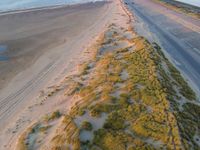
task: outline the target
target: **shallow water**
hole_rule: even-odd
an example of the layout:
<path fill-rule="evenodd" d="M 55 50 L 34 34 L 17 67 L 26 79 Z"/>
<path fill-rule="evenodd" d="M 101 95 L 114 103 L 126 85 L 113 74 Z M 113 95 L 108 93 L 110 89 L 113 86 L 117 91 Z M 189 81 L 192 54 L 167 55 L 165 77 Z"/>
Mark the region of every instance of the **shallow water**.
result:
<path fill-rule="evenodd" d="M 190 4 L 196 6 L 200 7 L 200 0 L 175 0 L 178 1 Z"/>
<path fill-rule="evenodd" d="M 0 56 L 0 61 L 6 61 L 10 59 L 6 56 Z"/>
<path fill-rule="evenodd" d="M 101 0 L 0 0 L 0 13 L 1 11 L 5 12 L 3 11 L 17 10 L 21 10 L 31 8 L 43 7 L 48 6 L 60 5 L 65 4 L 69 4 L 84 3 L 88 2 L 103 1 Z"/>
<path fill-rule="evenodd" d="M 5 45 L 0 45 L 0 54 L 6 51 L 7 50 L 7 46 Z"/>
<path fill-rule="evenodd" d="M 7 46 L 5 45 L 0 45 L 0 61 L 7 61 L 8 59 L 9 58 L 2 53 L 6 52 L 7 48 Z"/>

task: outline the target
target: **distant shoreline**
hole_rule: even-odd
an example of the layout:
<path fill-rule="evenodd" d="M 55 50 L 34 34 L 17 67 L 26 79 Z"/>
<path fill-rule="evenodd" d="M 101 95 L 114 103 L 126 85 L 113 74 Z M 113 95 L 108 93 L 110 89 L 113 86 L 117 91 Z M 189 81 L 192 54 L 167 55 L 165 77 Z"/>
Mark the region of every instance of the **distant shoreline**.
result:
<path fill-rule="evenodd" d="M 0 15 L 4 14 L 15 13 L 20 12 L 35 11 L 43 9 L 56 8 L 62 7 L 69 6 L 69 4 L 63 4 L 61 5 L 55 5 L 51 6 L 37 7 L 28 8 L 22 9 L 15 9 L 11 10 L 13 9 L 2 11 L 0 11 Z"/>
<path fill-rule="evenodd" d="M 0 16 L 12 14 L 22 13 L 27 12 L 31 12 L 43 10 L 56 9 L 58 8 L 71 7 L 75 6 L 88 4 L 93 3 L 105 2 L 109 0 L 101 0 L 103 1 L 88 2 L 82 3 L 66 4 L 48 5 L 50 6 L 36 7 L 29 8 L 19 9 L 15 9 L 11 10 L 3 11 L 0 10 Z"/>

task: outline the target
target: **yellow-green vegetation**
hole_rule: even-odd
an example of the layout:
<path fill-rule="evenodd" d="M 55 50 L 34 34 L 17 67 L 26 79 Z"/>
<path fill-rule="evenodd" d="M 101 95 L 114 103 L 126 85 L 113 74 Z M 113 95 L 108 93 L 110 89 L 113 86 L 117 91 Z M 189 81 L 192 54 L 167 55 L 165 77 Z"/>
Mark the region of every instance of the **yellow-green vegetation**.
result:
<path fill-rule="evenodd" d="M 90 122 L 86 121 L 85 121 L 83 123 L 82 121 L 81 128 L 81 129 L 91 131 L 92 129 L 92 124 Z"/>
<path fill-rule="evenodd" d="M 59 119 L 57 118 L 61 117 L 61 114 L 58 110 L 50 114 L 45 116 L 44 119 L 46 121 L 50 121 L 55 119 Z"/>
<path fill-rule="evenodd" d="M 112 25 L 103 38 L 97 47 L 97 53 L 93 60 L 82 65 L 81 73 L 76 76 L 67 78 L 68 86 L 64 95 L 72 97 L 74 100 L 78 99 L 75 104 L 71 109 L 68 115 L 64 115 L 63 119 L 50 143 L 52 149 L 70 149 L 77 150 L 81 149 L 104 150 L 133 150 L 174 149 L 200 149 L 198 142 L 200 135 L 200 108 L 195 94 L 184 79 L 181 74 L 168 60 L 164 55 L 160 47 L 155 43 L 149 43 L 144 37 L 135 36 L 134 32 L 130 30 L 126 30 Z M 54 113 L 47 117 L 47 121 L 60 117 L 60 113 Z M 107 116 L 102 126 L 97 125 L 100 122 L 94 122 L 95 118 L 101 120 L 102 116 Z M 82 138 L 92 134 L 92 136 L 86 140 Z M 85 121 L 78 123 L 77 118 Z M 132 33 L 132 38 L 129 37 Z"/>
<path fill-rule="evenodd" d="M 159 2 L 169 8 L 179 12 L 184 13 L 184 14 L 189 15 L 195 18 L 200 19 L 200 15 L 199 12 L 200 12 L 196 6 L 195 11 L 194 8 L 190 8 L 193 6 L 187 6 L 187 4 L 183 5 L 184 4 L 178 4 L 178 1 L 176 5 L 175 2 L 167 0 L 155 0 L 153 1 Z"/>
<path fill-rule="evenodd" d="M 47 133 L 45 132 L 50 128 L 52 127 L 49 125 L 46 126 L 43 126 L 39 128 L 39 131 L 43 133 Z"/>
<path fill-rule="evenodd" d="M 80 148 L 79 132 L 80 132 L 76 125 L 73 121 L 71 117 L 66 115 L 62 121 L 61 124 L 58 129 L 55 136 L 53 137 L 51 141 L 52 147 L 53 150 L 68 149 L 79 150 Z"/>
<path fill-rule="evenodd" d="M 43 149 L 59 150 L 66 149 L 80 150 L 79 130 L 75 123 L 74 123 L 72 118 L 66 115 L 61 118 L 57 121 L 55 130 L 51 130 L 53 129 L 52 128 L 55 123 L 51 124 L 49 124 L 53 122 L 51 121 L 55 121 L 56 117 L 58 120 L 58 115 L 60 118 L 60 113 L 57 112 L 59 111 L 55 111 L 51 116 L 57 116 L 55 117 L 50 117 L 55 119 L 51 119 L 47 121 L 46 119 L 42 120 L 38 123 L 30 127 L 27 131 L 22 134 L 18 140 L 17 149 L 18 150 L 26 150 L 35 149 L 39 147 Z M 44 139 L 53 131 L 53 133 L 48 144 L 48 145 L 43 145 L 44 143 Z M 83 124 L 84 129 L 89 130 L 93 129 L 92 128 L 91 124 L 87 122 Z"/>
<path fill-rule="evenodd" d="M 157 58 L 156 57 L 155 61 L 157 65 L 156 65 L 160 75 L 161 75 L 161 84 L 162 84 L 164 88 L 168 89 L 167 93 L 168 92 L 169 92 L 168 96 L 177 96 L 177 94 L 173 86 L 172 85 L 176 86 L 178 89 L 181 95 L 188 99 L 189 100 L 196 100 L 196 95 L 194 91 L 190 88 L 188 84 L 184 79 L 181 74 L 169 61 L 163 54 L 160 47 L 155 43 L 152 44 L 154 44 L 154 48 L 158 51 L 156 52 L 161 56 Z M 168 74 L 161 64 L 162 64 L 162 62 L 166 64 L 168 72 Z"/>
<path fill-rule="evenodd" d="M 51 127 L 49 126 L 41 126 L 41 124 L 40 123 L 36 123 L 34 124 L 30 127 L 21 135 L 20 136 L 18 140 L 18 142 L 16 148 L 18 150 L 27 150 L 32 148 L 32 147 L 35 143 L 35 139 L 30 137 L 33 136 L 39 133 L 44 133 Z M 33 139 L 32 141 L 28 139 Z"/>
<path fill-rule="evenodd" d="M 179 148 L 181 147 L 181 143 L 176 120 L 170 109 L 170 105 L 167 99 L 166 100 L 167 95 L 164 91 L 157 77 L 156 65 L 154 60 L 157 54 L 151 45 L 142 37 L 138 37 L 129 42 L 133 42 L 136 50 L 132 51 L 121 49 L 117 50 L 111 53 L 108 53 L 103 56 L 97 61 L 96 66 L 95 78 L 89 81 L 89 85 L 84 88 L 90 87 L 91 91 L 99 93 L 99 98 L 95 101 L 100 101 L 88 108 L 94 116 L 99 116 L 99 114 L 103 112 L 108 113 L 108 117 L 101 131 L 97 131 L 93 142 L 98 146 L 104 149 L 115 149 L 118 144 L 123 146 L 117 148 L 119 149 L 124 149 L 129 145 L 135 145 L 135 149 L 141 147 L 132 142 L 136 139 L 144 143 L 145 147 L 152 147 L 152 145 L 147 142 L 149 139 L 153 141 L 162 143 L 156 148 L 165 147 L 171 149 L 175 147 Z M 123 70 L 126 70 L 129 75 L 128 79 L 124 81 L 121 80 L 120 75 Z M 114 92 L 119 92 L 124 93 L 113 98 Z M 116 87 L 114 86 L 118 83 L 124 84 L 122 88 Z M 119 136 L 118 142 L 112 139 Z M 84 95 L 82 89 L 79 95 Z M 117 145 L 113 146 L 112 143 Z M 102 89 L 100 91 L 96 89 Z M 106 142 L 108 141 L 114 141 L 112 142 Z"/>
<path fill-rule="evenodd" d="M 28 148 L 27 144 L 26 143 L 27 134 L 30 132 L 30 129 L 29 129 L 21 135 L 20 136 L 17 143 L 16 150 L 27 150 Z"/>
<path fill-rule="evenodd" d="M 187 99 L 189 104 L 184 104 L 183 107 L 185 114 L 192 114 L 188 109 L 187 112 L 185 107 L 193 104 L 189 102 L 197 100 L 195 94 L 184 79 L 181 74 L 167 59 L 162 52 L 159 46 L 155 43 L 150 44 L 149 42 L 142 37 L 136 37 L 131 40 L 121 36 L 123 36 L 123 31 L 112 27 L 105 37 L 101 46 L 110 45 L 114 40 L 117 44 L 117 40 L 127 40 L 130 44 L 125 47 L 111 51 L 105 52 L 97 56 L 94 62 L 95 63 L 94 68 L 87 68 L 86 75 L 91 76 L 84 83 L 77 93 L 75 93 L 81 97 L 81 102 L 75 106 L 72 110 L 74 118 L 78 115 L 83 115 L 85 111 L 89 111 L 90 117 L 101 117 L 102 112 L 109 114 L 102 128 L 94 131 L 94 138 L 86 144 L 82 141 L 82 147 L 92 149 L 114 150 L 133 149 L 185 149 L 193 147 L 198 148 L 193 139 L 198 127 L 198 121 L 189 116 L 194 126 L 194 133 L 188 133 L 189 131 L 188 123 L 186 123 L 185 116 L 187 118 L 179 107 L 181 107 L 179 103 L 182 99 Z M 122 80 L 122 72 L 126 71 L 128 75 L 127 79 Z M 195 119 L 197 119 L 198 113 L 194 111 Z M 194 105 L 198 108 L 200 106 Z"/>

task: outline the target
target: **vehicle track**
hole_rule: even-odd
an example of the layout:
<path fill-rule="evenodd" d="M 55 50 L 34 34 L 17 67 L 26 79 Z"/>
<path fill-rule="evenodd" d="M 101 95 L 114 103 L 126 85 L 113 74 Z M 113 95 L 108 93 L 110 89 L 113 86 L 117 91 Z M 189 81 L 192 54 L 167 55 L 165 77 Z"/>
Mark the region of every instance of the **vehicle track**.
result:
<path fill-rule="evenodd" d="M 42 68 L 42 71 L 25 84 L 21 89 L 14 93 L 0 100 L 0 122 L 5 121 L 5 119 L 12 115 L 12 112 L 14 112 L 15 108 L 26 99 L 32 90 L 39 86 L 40 84 L 44 79 L 46 77 L 52 72 L 54 71 L 59 64 L 63 64 L 64 60 L 65 60 L 65 56 L 61 56 L 61 58 L 57 58 L 58 61 L 54 61 L 45 66 L 43 70 Z M 86 31 L 89 31 L 93 29 L 103 20 L 109 15 L 109 4 L 106 4 L 105 13 L 99 20 L 94 23 L 85 31 L 81 33 L 80 34 L 78 39 L 82 39 L 83 37 L 87 35 L 88 32 Z M 71 49 L 74 44 L 75 46 L 77 41 L 73 41 L 75 42 L 72 42 L 69 49 Z M 0 130 L 2 129 L 1 127 Z M 3 125 L 2 123 L 1 125 Z"/>
<path fill-rule="evenodd" d="M 32 89 L 37 87 L 42 80 L 56 67 L 56 63 L 55 62 L 51 62 L 53 63 L 48 64 L 40 73 L 31 80 L 24 86 L 18 91 L 15 93 L 10 95 L 1 101 L 0 106 L 0 122 L 6 118 L 4 117 L 8 117 L 8 115 L 13 111 L 16 106 L 22 102 Z M 9 114 L 7 113 L 9 112 Z"/>
<path fill-rule="evenodd" d="M 15 93 L 11 94 L 5 98 L 0 100 L 0 110 L 4 109 L 2 108 L 5 107 L 10 101 L 10 100 L 15 98 L 27 88 L 32 84 L 34 84 L 36 82 L 36 78 L 37 79 L 43 74 L 45 70 L 49 68 L 52 64 L 51 62 L 50 64 L 45 67 L 40 73 L 31 80 L 30 81 L 26 83 L 27 84 L 23 86 L 20 90 Z M 1 117 L 1 113 L 0 115 Z"/>

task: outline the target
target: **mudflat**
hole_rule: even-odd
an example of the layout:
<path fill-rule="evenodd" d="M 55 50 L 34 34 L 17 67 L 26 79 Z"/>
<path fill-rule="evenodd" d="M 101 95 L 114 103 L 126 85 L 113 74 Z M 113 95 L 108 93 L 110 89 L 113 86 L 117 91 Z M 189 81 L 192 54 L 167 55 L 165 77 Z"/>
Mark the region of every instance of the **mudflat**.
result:
<path fill-rule="evenodd" d="M 100 3 L 69 6 L 51 9 L 31 10 L 24 12 L 11 13 L 0 16 L 0 46 L 5 47 L 3 52 L 1 53 L 0 70 L 0 88 L 5 87 L 12 78 L 21 71 L 29 67 L 42 55 L 46 55 L 46 53 L 53 53 L 52 56 L 59 55 L 60 51 L 52 51 L 52 49 L 61 44 L 65 44 L 65 43 L 78 35 L 87 27 L 94 23 L 100 11 L 102 11 L 104 3 Z"/>

